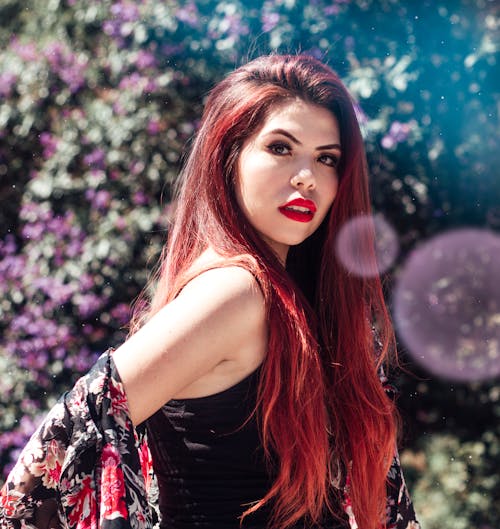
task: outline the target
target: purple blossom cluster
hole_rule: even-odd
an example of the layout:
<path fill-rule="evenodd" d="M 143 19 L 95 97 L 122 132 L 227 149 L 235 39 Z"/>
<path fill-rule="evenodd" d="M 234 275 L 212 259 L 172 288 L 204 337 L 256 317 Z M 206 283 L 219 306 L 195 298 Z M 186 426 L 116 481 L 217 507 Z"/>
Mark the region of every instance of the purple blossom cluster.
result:
<path fill-rule="evenodd" d="M 44 416 L 39 413 L 34 417 L 28 414 L 23 415 L 18 422 L 17 428 L 0 434 L 0 453 L 4 452 L 13 447 L 19 447 L 16 449 L 11 451 L 11 463 L 7 464 L 4 470 L 5 475 L 11 470 L 14 465 L 14 461 L 19 457 L 22 447 L 26 444 L 33 432 L 38 426 Z"/>
<path fill-rule="evenodd" d="M 56 214 L 45 205 L 33 202 L 27 202 L 21 208 L 19 217 L 25 221 L 21 231 L 23 237 L 34 242 L 39 242 L 48 236 L 52 236 L 61 243 L 64 243 L 64 247 L 54 249 L 54 255 L 60 253 L 61 257 L 66 257 L 73 258 L 82 252 L 82 244 L 86 236 L 76 219 L 74 211 L 67 211 L 63 214 Z"/>
<path fill-rule="evenodd" d="M 24 247 L 22 252 L 11 234 L 0 242 L 0 294 L 3 300 L 2 307 L 10 307 L 7 318 L 4 322 L 6 339 L 5 352 L 15 359 L 19 369 L 28 371 L 33 381 L 40 387 L 51 387 L 51 378 L 65 369 L 80 371 L 87 369 L 95 358 L 88 347 L 80 347 L 78 356 L 68 355 L 68 350 L 77 347 L 82 338 L 75 330 L 75 322 L 89 320 L 109 302 L 109 293 L 98 293 L 95 289 L 95 278 L 85 271 L 75 276 L 64 272 L 64 264 L 82 257 L 87 234 L 83 232 L 72 210 L 58 216 L 43 204 L 30 202 L 23 205 L 19 217 L 25 221 L 21 232 Z M 115 310 L 121 324 L 125 318 L 125 310 L 120 304 Z M 92 335 L 93 327 L 89 325 L 84 333 L 89 339 Z M 52 272 L 47 273 L 47 264 Z M 4 442 L 13 440 L 9 436 Z"/>
<path fill-rule="evenodd" d="M 13 94 L 13 89 L 16 83 L 18 78 L 16 74 L 7 71 L 0 74 L 0 97 L 9 97 Z"/>
<path fill-rule="evenodd" d="M 323 13 L 328 16 L 335 16 L 339 14 L 341 10 L 341 6 L 344 4 L 348 4 L 351 0 L 334 0 L 331 4 L 323 8 Z"/>
<path fill-rule="evenodd" d="M 40 375 L 37 381 L 39 383 L 44 380 L 47 366 L 51 360 L 64 358 L 67 346 L 73 341 L 69 326 L 58 324 L 51 318 L 46 317 L 47 309 L 44 305 L 30 305 L 16 311 L 16 315 L 12 318 L 9 331 L 11 337 L 17 336 L 17 340 L 10 340 L 6 345 L 6 351 L 17 359 L 18 364 L 21 368 L 29 370 Z"/>
<path fill-rule="evenodd" d="M 84 156 L 83 160 L 85 165 L 89 166 L 95 169 L 104 169 L 105 165 L 106 152 L 100 147 L 94 149 L 89 153 Z"/>
<path fill-rule="evenodd" d="M 273 30 L 278 24 L 280 20 L 280 14 L 276 11 L 278 7 L 275 2 L 266 1 L 263 5 L 261 13 L 261 17 L 262 29 L 263 32 L 269 32 Z"/>
<path fill-rule="evenodd" d="M 35 61 L 39 59 L 39 55 L 37 47 L 34 42 L 21 42 L 15 35 L 11 40 L 9 48 L 12 51 L 25 62 L 31 62 Z"/>
<path fill-rule="evenodd" d="M 86 83 L 85 75 L 88 67 L 88 60 L 87 58 L 73 52 L 60 42 L 56 41 L 48 44 L 43 51 L 43 54 L 47 60 L 53 72 L 60 78 L 62 82 L 66 84 L 71 93 L 75 93 L 81 89 Z"/>
<path fill-rule="evenodd" d="M 382 146 L 387 149 L 391 149 L 399 143 L 401 143 L 407 140 L 414 126 L 412 122 L 407 123 L 403 123 L 399 121 L 394 121 L 391 126 L 387 134 L 382 138 L 381 143 Z"/>
<path fill-rule="evenodd" d="M 130 74 L 125 76 L 121 79 L 119 85 L 119 89 L 131 92 L 135 92 L 139 94 L 145 94 L 155 92 L 158 88 L 156 80 L 146 77 L 137 72 L 134 72 Z"/>
<path fill-rule="evenodd" d="M 137 2 L 135 2 L 124 0 L 116 1 L 111 7 L 110 12 L 110 18 L 106 19 L 103 24 L 103 31 L 117 42 L 119 46 L 124 46 L 127 37 L 128 37 L 132 34 L 134 27 L 134 23 L 140 19 L 140 14 Z"/>
<path fill-rule="evenodd" d="M 42 155 L 45 160 L 52 158 L 57 151 L 58 145 L 60 140 L 49 132 L 45 131 L 40 134 L 40 143 L 42 147 Z"/>
<path fill-rule="evenodd" d="M 214 26 L 208 32 L 209 38 L 221 41 L 221 42 L 229 38 L 233 44 L 241 40 L 242 37 L 249 34 L 249 28 L 247 23 L 240 12 L 236 10 L 229 10 L 224 13 Z"/>
<path fill-rule="evenodd" d="M 200 17 L 198 9 L 196 5 L 193 1 L 188 1 L 183 5 L 178 7 L 175 13 L 176 18 L 180 21 L 184 23 L 193 28 L 199 27 L 200 23 Z"/>
<path fill-rule="evenodd" d="M 274 29 L 278 24 L 280 19 L 280 15 L 275 12 L 263 12 L 261 17 L 262 27 L 263 32 L 268 32 Z"/>
<path fill-rule="evenodd" d="M 130 305 L 126 303 L 119 303 L 110 311 L 111 317 L 120 325 L 126 325 L 130 320 L 131 312 Z"/>
<path fill-rule="evenodd" d="M 138 70 L 144 70 L 158 67 L 158 62 L 153 53 L 147 50 L 141 49 L 137 53 L 133 61 Z"/>
<path fill-rule="evenodd" d="M 100 189 L 102 190 L 89 189 L 85 191 L 85 196 L 91 204 L 92 208 L 98 211 L 103 212 L 107 211 L 110 205 L 111 201 L 111 194 L 108 190 Z"/>
<path fill-rule="evenodd" d="M 153 118 L 149 121 L 149 122 L 146 129 L 149 135 L 153 136 L 158 134 L 161 132 L 162 128 L 162 124 L 160 120 Z"/>

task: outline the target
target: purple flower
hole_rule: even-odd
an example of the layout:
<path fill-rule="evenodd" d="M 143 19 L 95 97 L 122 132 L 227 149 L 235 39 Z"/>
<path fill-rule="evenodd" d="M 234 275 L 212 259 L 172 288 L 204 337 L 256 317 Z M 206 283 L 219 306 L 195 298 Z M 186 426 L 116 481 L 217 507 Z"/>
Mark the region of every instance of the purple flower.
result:
<path fill-rule="evenodd" d="M 117 2 L 111 6 L 111 19 L 107 20 L 103 23 L 103 31 L 117 42 L 120 46 L 124 46 L 125 42 L 124 38 L 130 35 L 133 30 L 131 23 L 136 22 L 140 17 L 139 9 L 135 3 L 131 2 Z"/>
<path fill-rule="evenodd" d="M 117 229 L 121 231 L 125 229 L 127 225 L 127 224 L 126 220 L 122 217 L 121 216 L 117 218 L 114 224 L 116 228 Z"/>
<path fill-rule="evenodd" d="M 43 223 L 39 222 L 30 223 L 25 225 L 22 229 L 22 236 L 26 239 L 32 240 L 34 241 L 38 241 L 42 240 L 45 233 L 45 229 L 46 227 Z"/>
<path fill-rule="evenodd" d="M 72 93 L 76 93 L 79 89 L 83 87 L 85 83 L 85 74 L 88 62 L 86 58 L 78 57 L 59 42 L 52 42 L 47 45 L 44 51 L 44 54 L 52 70 L 68 87 Z"/>
<path fill-rule="evenodd" d="M 153 68 L 157 66 L 157 62 L 155 56 L 149 51 L 143 50 L 139 50 L 134 61 L 137 68 L 141 70 L 149 68 Z"/>
<path fill-rule="evenodd" d="M 43 154 L 44 159 L 48 159 L 52 157 L 56 153 L 59 141 L 58 139 L 54 137 L 51 133 L 47 132 L 40 133 L 40 142 L 43 148 Z"/>
<path fill-rule="evenodd" d="M 33 433 L 41 420 L 41 416 L 34 419 L 28 415 L 23 415 L 19 422 L 19 426 L 13 431 L 2 433 L 0 436 L 0 450 L 3 451 L 14 446 L 22 447 L 21 446 L 25 445 L 29 438 Z"/>
<path fill-rule="evenodd" d="M 122 116 L 126 114 L 127 113 L 126 109 L 120 101 L 117 101 L 113 103 L 113 113 L 119 116 Z"/>
<path fill-rule="evenodd" d="M 147 130 L 148 134 L 153 135 L 157 135 L 160 131 L 161 133 L 161 122 L 157 119 L 152 118 L 149 122 L 147 126 Z"/>
<path fill-rule="evenodd" d="M 329 15 L 336 15 L 339 13 L 340 9 L 338 5 L 336 4 L 334 4 L 330 6 L 326 6 L 323 10 L 324 14 L 328 16 Z"/>
<path fill-rule="evenodd" d="M 67 85 L 71 93 L 75 93 L 82 88 L 85 84 L 85 73 L 87 65 L 87 60 L 78 60 L 72 64 L 60 69 L 59 74 L 60 79 Z"/>
<path fill-rule="evenodd" d="M 128 304 L 120 303 L 114 307 L 111 311 L 111 315 L 113 319 L 115 319 L 120 326 L 128 323 L 130 316 L 130 308 Z"/>
<path fill-rule="evenodd" d="M 73 231 L 73 224 L 75 216 L 73 212 L 68 211 L 62 216 L 58 215 L 51 217 L 47 220 L 46 225 L 47 231 L 56 235 L 58 239 L 61 239 L 70 236 L 74 236 L 78 234 Z"/>
<path fill-rule="evenodd" d="M 166 57 L 169 57 L 178 55 L 183 53 L 185 49 L 185 45 L 183 44 L 162 44 L 161 47 L 161 54 Z"/>
<path fill-rule="evenodd" d="M 58 279 L 51 277 L 40 277 L 33 280 L 32 284 L 34 288 L 38 289 L 42 292 L 47 295 L 47 297 L 53 301 L 55 306 L 61 305 L 69 301 L 75 290 L 75 284 L 63 284 Z"/>
<path fill-rule="evenodd" d="M 263 32 L 268 32 L 275 28 L 276 26 L 279 22 L 280 18 L 279 14 L 274 12 L 270 12 L 268 13 L 264 12 L 262 15 L 261 19 L 262 23 L 262 28 Z"/>
<path fill-rule="evenodd" d="M 26 256 L 22 255 L 8 255 L 4 256 L 0 262 L 0 277 L 2 280 L 0 283 L 1 287 L 6 287 L 9 285 L 5 282 L 13 280 L 15 282 L 22 278 L 24 273 L 26 272 Z"/>
<path fill-rule="evenodd" d="M 111 194 L 109 191 L 103 190 L 99 190 L 95 195 L 93 202 L 94 207 L 95 207 L 100 210 L 108 208 L 111 200 Z"/>
<path fill-rule="evenodd" d="M 381 144 L 384 148 L 389 149 L 393 147 L 397 144 L 405 141 L 408 137 L 411 131 L 412 127 L 412 123 L 402 123 L 398 121 L 394 121 L 391 125 L 388 133 L 381 139 Z"/>
<path fill-rule="evenodd" d="M 86 293 L 88 294 L 83 294 L 77 297 L 76 302 L 78 309 L 79 316 L 83 318 L 87 318 L 93 315 L 102 307 L 104 300 L 100 298 L 94 293 Z"/>
<path fill-rule="evenodd" d="M 111 8 L 111 13 L 114 18 L 123 22 L 135 22 L 140 18 L 140 14 L 136 3 L 123 1 L 124 2 L 116 2 Z"/>
<path fill-rule="evenodd" d="M 53 69 L 57 69 L 61 62 L 63 61 L 65 48 L 64 48 L 63 44 L 57 41 L 53 41 L 46 46 L 44 50 L 44 54 L 49 64 Z"/>
<path fill-rule="evenodd" d="M 194 2 L 189 2 L 181 8 L 177 9 L 175 16 L 180 21 L 185 23 L 190 26 L 194 28 L 199 25 L 199 13 L 197 8 Z"/>
<path fill-rule="evenodd" d="M 96 168 L 103 169 L 104 167 L 104 163 L 106 154 L 104 150 L 100 148 L 96 148 L 90 153 L 84 156 L 83 160 L 85 164 Z"/>
<path fill-rule="evenodd" d="M 120 35 L 121 24 L 119 21 L 113 20 L 106 20 L 103 24 L 103 30 L 108 36 L 113 37 L 119 37 Z"/>
<path fill-rule="evenodd" d="M 139 87 L 142 89 L 143 82 L 144 78 L 137 72 L 133 72 L 133 73 L 129 75 L 122 78 L 119 84 L 119 90 L 136 89 Z"/>
<path fill-rule="evenodd" d="M 143 205 L 147 204 L 149 200 L 145 193 L 142 191 L 138 191 L 133 194 L 132 199 L 133 203 L 136 205 Z"/>
<path fill-rule="evenodd" d="M 17 76 L 11 72 L 3 72 L 0 76 L 0 97 L 8 97 L 12 94 L 13 88 L 17 80 Z"/>
<path fill-rule="evenodd" d="M 32 42 L 24 44 L 20 42 L 17 37 L 14 37 L 11 42 L 10 47 L 21 59 L 27 62 L 32 62 L 38 60 L 38 54 L 37 49 L 35 43 Z"/>
<path fill-rule="evenodd" d="M 105 210 L 109 207 L 111 200 L 111 193 L 106 190 L 100 190 L 96 191 L 93 189 L 88 189 L 85 194 L 86 198 L 90 201 L 93 207 L 98 210 Z"/>
<path fill-rule="evenodd" d="M 80 276 L 79 281 L 79 288 L 82 290 L 90 290 L 94 285 L 94 281 L 91 275 L 87 273 L 85 273 Z"/>
<path fill-rule="evenodd" d="M 129 172 L 134 175 L 138 175 L 144 171 L 145 165 L 143 161 L 139 160 L 133 160 L 129 165 Z"/>
<path fill-rule="evenodd" d="M 17 251 L 17 246 L 15 242 L 14 236 L 11 234 L 7 234 L 4 240 L 0 240 L 0 256 L 2 257 L 10 255 L 14 255 Z"/>

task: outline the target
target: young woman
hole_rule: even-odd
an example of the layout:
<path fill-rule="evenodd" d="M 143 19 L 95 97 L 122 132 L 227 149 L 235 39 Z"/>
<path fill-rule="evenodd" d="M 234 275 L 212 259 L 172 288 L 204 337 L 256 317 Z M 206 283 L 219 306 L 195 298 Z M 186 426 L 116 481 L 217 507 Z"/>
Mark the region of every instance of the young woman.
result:
<path fill-rule="evenodd" d="M 93 369 L 56 405 L 29 443 L 3 489 L 1 527 L 148 528 L 158 522 L 163 529 L 286 528 L 418 528 L 396 455 L 396 411 L 378 376 L 388 357 L 393 337 L 379 279 L 355 276 L 341 266 L 334 252 L 336 235 L 347 220 L 370 212 L 366 160 L 351 97 L 333 71 L 310 56 L 270 56 L 256 59 L 232 73 L 211 91 L 196 139 L 180 179 L 176 215 L 155 281 L 155 293 L 146 311 L 135 315 L 130 338 L 116 350 L 106 352 Z M 365 259 L 374 259 L 373 239 L 355 241 Z M 146 502 L 159 508 L 159 521 Z"/>

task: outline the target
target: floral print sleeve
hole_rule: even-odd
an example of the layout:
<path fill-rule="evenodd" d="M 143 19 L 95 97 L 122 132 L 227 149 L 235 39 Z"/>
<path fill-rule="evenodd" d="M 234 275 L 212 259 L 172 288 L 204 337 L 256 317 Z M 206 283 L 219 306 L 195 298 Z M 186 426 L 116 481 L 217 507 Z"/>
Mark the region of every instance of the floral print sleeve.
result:
<path fill-rule="evenodd" d="M 135 430 L 129 416 L 125 394 L 112 358 L 112 351 L 108 350 L 99 359 L 91 371 L 77 382 L 71 391 L 62 396 L 27 444 L 0 493 L 0 529 L 150 529 L 156 526 L 159 518 L 147 500 L 154 496 L 155 486 L 150 455 L 144 431 Z"/>
<path fill-rule="evenodd" d="M 396 453 L 387 477 L 387 493 L 386 516 L 385 524 L 382 529 L 420 529 L 420 526 L 416 518 L 411 499 L 408 492 L 397 452 Z M 344 491 L 344 509 L 348 518 L 349 529 L 360 529 L 357 524 L 352 508 L 352 503 L 349 496 L 349 477 Z"/>
<path fill-rule="evenodd" d="M 417 522 L 413 506 L 405 481 L 397 448 L 387 477 L 387 492 L 386 525 L 387 529 L 420 529 L 419 523 Z M 390 383 L 382 368 L 379 373 L 379 375 L 382 384 L 386 393 L 390 399 L 396 400 L 398 389 Z"/>
<path fill-rule="evenodd" d="M 386 512 L 387 516 L 386 529 L 420 529 L 419 523 L 417 522 L 412 502 L 407 489 L 398 455 L 397 452 L 394 457 L 393 462 L 388 474 L 387 481 L 387 507 Z"/>

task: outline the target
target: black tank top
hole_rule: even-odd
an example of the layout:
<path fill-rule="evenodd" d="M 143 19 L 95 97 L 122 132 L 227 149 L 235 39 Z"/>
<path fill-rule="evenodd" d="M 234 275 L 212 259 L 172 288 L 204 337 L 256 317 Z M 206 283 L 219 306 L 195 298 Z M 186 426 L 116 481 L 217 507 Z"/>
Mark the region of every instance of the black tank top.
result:
<path fill-rule="evenodd" d="M 161 529 L 238 529 L 240 525 L 239 517 L 253 503 L 264 497 L 272 483 L 265 464 L 254 412 L 255 407 L 259 368 L 241 381 L 227 390 L 205 397 L 169 401 L 155 414 L 147 420 L 148 440 L 158 481 L 160 496 L 159 501 L 162 518 Z M 242 529 L 265 529 L 269 518 L 269 507 L 264 506 L 245 518 Z M 326 529 L 335 529 L 346 526 L 333 523 L 320 526 Z M 296 526 L 303 528 L 304 524 Z"/>

